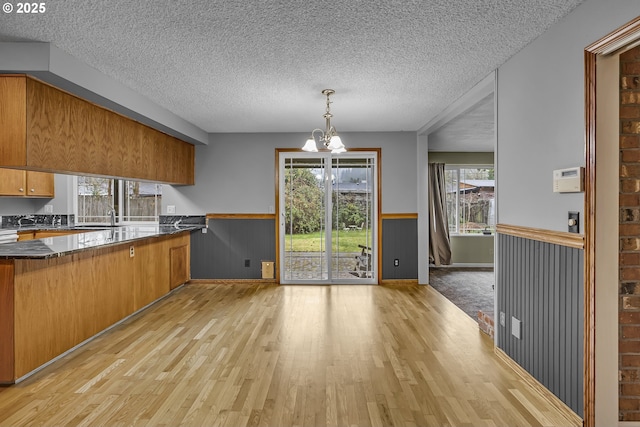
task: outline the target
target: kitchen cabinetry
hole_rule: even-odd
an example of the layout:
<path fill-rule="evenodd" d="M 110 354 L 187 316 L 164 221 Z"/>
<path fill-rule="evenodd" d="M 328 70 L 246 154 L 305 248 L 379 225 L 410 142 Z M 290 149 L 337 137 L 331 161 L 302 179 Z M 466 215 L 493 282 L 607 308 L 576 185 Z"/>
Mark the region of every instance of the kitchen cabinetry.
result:
<path fill-rule="evenodd" d="M 79 175 L 94 175 L 189 185 L 194 184 L 194 161 L 195 149 L 193 145 L 171 136 L 25 75 L 0 76 L 0 166 L 28 169 Z"/>
<path fill-rule="evenodd" d="M 50 173 L 9 169 L 0 169 L 0 196 L 30 197 L 53 198 L 55 194 L 54 187 L 54 175 Z"/>
<path fill-rule="evenodd" d="M 171 259 L 176 249 L 184 263 L 180 280 L 184 283 L 189 280 L 189 259 L 190 235 L 188 230 L 180 233 L 84 250 L 67 255 L 40 259 L 0 259 L 0 384 L 10 384 L 70 349 L 166 295 L 177 284 L 172 282 Z"/>

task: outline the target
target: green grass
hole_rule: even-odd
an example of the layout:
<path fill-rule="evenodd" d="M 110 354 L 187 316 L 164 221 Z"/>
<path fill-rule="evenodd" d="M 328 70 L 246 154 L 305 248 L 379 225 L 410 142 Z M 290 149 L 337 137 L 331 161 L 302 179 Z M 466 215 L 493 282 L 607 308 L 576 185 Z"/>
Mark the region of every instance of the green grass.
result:
<path fill-rule="evenodd" d="M 335 251 L 338 243 L 340 252 L 360 252 L 361 248 L 357 245 L 366 245 L 371 246 L 372 235 L 371 230 L 367 230 L 361 230 L 354 230 L 346 232 L 333 230 L 332 235 L 333 246 L 332 250 Z M 285 235 L 285 250 L 290 251 L 311 252 L 315 252 L 320 250 L 321 235 L 319 231 L 318 233 Z M 369 242 L 365 239 L 369 237 Z"/>

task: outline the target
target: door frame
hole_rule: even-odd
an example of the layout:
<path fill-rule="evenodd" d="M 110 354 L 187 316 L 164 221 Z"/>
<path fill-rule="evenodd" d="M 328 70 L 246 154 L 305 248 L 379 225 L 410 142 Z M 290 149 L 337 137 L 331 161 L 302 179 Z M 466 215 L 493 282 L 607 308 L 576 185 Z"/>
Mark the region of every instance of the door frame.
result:
<path fill-rule="evenodd" d="M 382 172 L 381 168 L 382 158 L 382 150 L 379 148 L 352 148 L 347 151 L 352 152 L 366 152 L 375 153 L 376 158 L 376 162 L 375 166 L 377 178 L 377 185 L 375 189 L 377 201 L 376 212 L 376 220 L 375 220 L 377 232 L 375 236 L 377 248 L 376 265 L 376 272 L 377 284 L 381 284 L 382 272 L 382 215 L 381 211 L 382 203 Z M 276 250 L 275 253 L 275 279 L 277 284 L 281 284 L 281 277 L 280 266 L 281 264 L 280 255 L 280 158 L 281 154 L 296 152 L 304 152 L 298 148 L 275 148 L 275 178 L 274 182 L 275 206 L 275 222 L 274 220 Z"/>
<path fill-rule="evenodd" d="M 584 285 L 584 406 L 583 423 L 585 427 L 595 427 L 596 372 L 595 355 L 596 350 L 595 335 L 596 319 L 595 315 L 596 293 L 596 259 L 595 236 L 597 222 L 596 201 L 596 135 L 597 113 L 596 78 L 596 64 L 598 55 L 604 54 L 612 49 L 622 48 L 638 38 L 640 34 L 640 16 L 636 18 L 593 43 L 584 49 L 585 143 L 585 192 L 584 201 L 585 223 Z"/>

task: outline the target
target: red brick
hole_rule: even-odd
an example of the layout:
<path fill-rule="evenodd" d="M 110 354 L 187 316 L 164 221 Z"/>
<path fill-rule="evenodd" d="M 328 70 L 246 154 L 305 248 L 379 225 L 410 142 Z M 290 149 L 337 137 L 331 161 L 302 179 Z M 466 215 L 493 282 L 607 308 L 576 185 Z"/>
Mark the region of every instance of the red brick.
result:
<path fill-rule="evenodd" d="M 622 298 L 622 301 L 623 309 L 628 310 L 633 310 L 640 309 L 640 297 L 636 296 L 630 297 L 632 296 L 627 296 Z"/>
<path fill-rule="evenodd" d="M 628 120 L 623 120 L 625 121 L 621 121 L 621 128 L 622 128 L 621 132 L 625 134 L 639 134 L 640 132 L 640 121 Z M 640 94 L 637 95 L 640 96 Z M 638 103 L 637 100 L 636 103 Z"/>
<path fill-rule="evenodd" d="M 640 224 L 635 224 L 637 223 L 632 224 L 628 223 L 624 223 L 619 225 L 619 236 L 622 237 L 633 237 L 640 236 Z"/>
<path fill-rule="evenodd" d="M 621 324 L 640 324 L 640 312 L 623 312 L 619 313 L 619 320 Z"/>
<path fill-rule="evenodd" d="M 621 410 L 620 414 L 619 421 L 640 421 L 640 412 L 622 412 Z"/>
<path fill-rule="evenodd" d="M 634 164 L 622 164 L 620 168 L 620 176 L 622 177 L 626 177 L 633 178 L 640 177 L 640 165 Z"/>
<path fill-rule="evenodd" d="M 621 179 L 620 182 L 620 191 L 625 194 L 630 193 L 636 193 L 640 192 L 640 179 Z"/>
<path fill-rule="evenodd" d="M 638 238 L 624 238 L 620 240 L 620 249 L 624 251 L 636 251 L 640 250 L 640 239 Z"/>
<path fill-rule="evenodd" d="M 621 267 L 622 266 L 636 266 L 640 265 L 640 253 L 621 253 L 619 257 Z"/>
<path fill-rule="evenodd" d="M 639 137 L 635 135 L 621 135 L 620 138 L 620 147 L 621 149 L 630 148 L 640 148 L 640 137 Z"/>
<path fill-rule="evenodd" d="M 640 383 L 628 383 L 626 384 L 621 384 L 621 391 L 620 395 L 623 396 L 640 396 Z"/>
<path fill-rule="evenodd" d="M 640 354 L 640 340 L 620 340 L 619 343 L 619 354 Z M 640 376 L 637 377 L 640 379 Z"/>
<path fill-rule="evenodd" d="M 620 71 L 621 75 L 635 75 L 640 74 L 640 62 L 632 61 L 628 62 L 622 62 Z"/>
<path fill-rule="evenodd" d="M 640 410 L 640 399 L 628 398 L 621 398 L 619 401 L 619 409 L 622 411 L 635 411 Z"/>
<path fill-rule="evenodd" d="M 634 61 L 640 59 L 640 49 L 636 48 L 630 49 L 622 53 L 621 53 L 619 58 L 621 62 Z"/>
<path fill-rule="evenodd" d="M 621 105 L 627 105 L 640 104 L 640 94 L 636 92 L 621 92 L 620 95 Z M 628 132 L 622 132 L 625 133 L 630 133 Z"/>
<path fill-rule="evenodd" d="M 634 119 L 640 117 L 640 107 L 636 106 L 622 106 L 619 111 L 619 115 L 621 119 Z M 637 76 L 632 78 L 633 84 L 633 88 L 637 88 L 639 79 Z M 628 81 L 627 77 L 623 79 Z"/>
<path fill-rule="evenodd" d="M 626 268 L 621 268 L 620 271 L 620 279 L 623 280 L 640 280 L 640 269 L 638 268 L 632 267 L 628 267 Z"/>
<path fill-rule="evenodd" d="M 637 282 L 621 282 L 619 288 L 619 294 L 622 295 L 640 295 L 640 284 Z"/>
<path fill-rule="evenodd" d="M 623 149 L 622 151 L 621 149 L 622 158 L 622 162 L 629 163 L 636 163 L 640 161 L 640 150 L 636 149 Z"/>
<path fill-rule="evenodd" d="M 621 329 L 621 336 L 622 338 L 633 339 L 639 339 L 640 337 L 640 326 L 623 326 Z"/>
<path fill-rule="evenodd" d="M 634 193 L 632 194 L 620 194 L 619 199 L 619 204 L 621 207 L 638 206 L 640 205 L 640 194 Z"/>

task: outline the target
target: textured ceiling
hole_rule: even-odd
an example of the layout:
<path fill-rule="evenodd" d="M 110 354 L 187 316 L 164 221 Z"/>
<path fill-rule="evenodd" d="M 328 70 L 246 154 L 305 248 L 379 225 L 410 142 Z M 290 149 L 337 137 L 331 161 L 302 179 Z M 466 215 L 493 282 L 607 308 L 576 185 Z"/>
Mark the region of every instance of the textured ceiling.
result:
<path fill-rule="evenodd" d="M 46 3 L 46 13 L 36 15 L 2 14 L 0 21 L 0 41 L 46 41 L 141 94 L 208 132 L 300 132 L 323 126 L 324 98 L 320 93 L 325 87 L 337 90 L 332 99 L 333 124 L 341 131 L 417 131 L 445 108 L 582 1 L 576 0 L 373 0 L 306 1 L 292 0 L 267 1 L 245 0 L 128 0 L 108 1 L 58 0 Z"/>
<path fill-rule="evenodd" d="M 479 152 L 493 152 L 495 139 L 494 102 L 493 95 L 489 95 L 481 100 L 471 108 L 439 128 L 429 135 L 428 140 L 429 151 Z"/>

